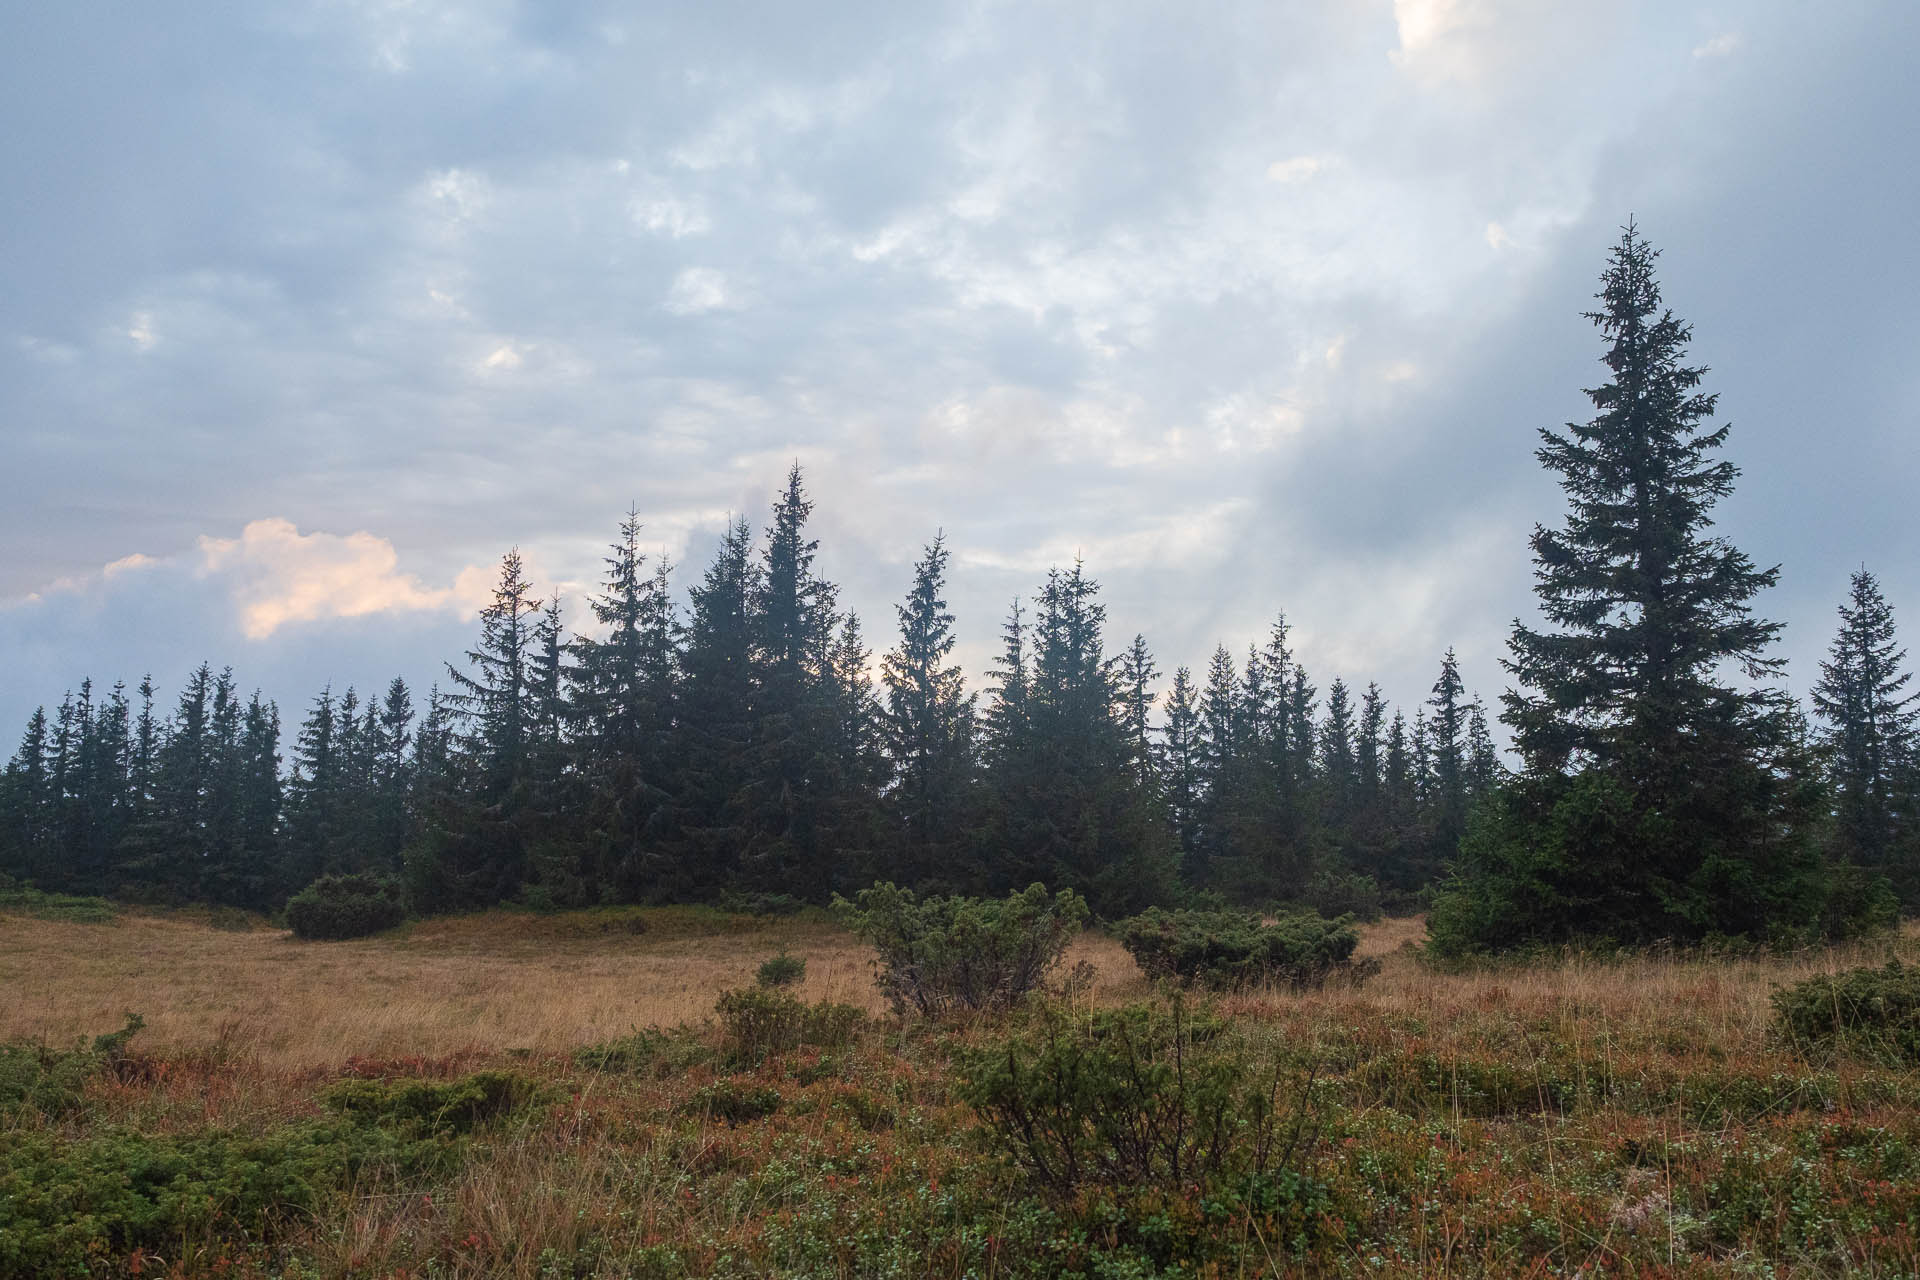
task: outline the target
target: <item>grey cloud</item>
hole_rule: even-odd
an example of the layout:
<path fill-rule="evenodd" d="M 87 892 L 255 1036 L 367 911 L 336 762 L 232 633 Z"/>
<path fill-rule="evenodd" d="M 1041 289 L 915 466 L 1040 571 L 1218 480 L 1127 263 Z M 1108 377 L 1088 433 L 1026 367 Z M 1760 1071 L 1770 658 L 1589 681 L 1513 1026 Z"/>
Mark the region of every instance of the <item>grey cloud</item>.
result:
<path fill-rule="evenodd" d="M 261 518 L 391 539 L 409 572 L 438 583 L 518 542 L 554 581 L 589 584 L 617 516 L 633 501 L 691 582 L 729 509 L 759 521 L 788 461 L 801 458 L 818 497 L 823 562 L 883 648 L 912 557 L 937 526 L 948 529 L 968 663 L 984 667 L 1008 600 L 1077 549 L 1107 588 L 1117 635 L 1145 631 L 1168 670 L 1225 640 L 1238 651 L 1285 607 L 1316 677 L 1379 678 L 1397 700 L 1420 698 L 1447 643 L 1459 645 L 1471 685 L 1493 695 L 1504 628 L 1529 606 L 1525 533 L 1560 507 L 1531 458 L 1535 429 L 1581 415 L 1598 345 L 1580 317 L 1615 224 L 1634 213 L 1666 253 L 1668 296 L 1695 323 L 1746 474 L 1724 528 L 1786 574 L 1770 601 L 1802 675 L 1824 644 L 1847 567 L 1870 554 L 1897 609 L 1920 610 L 1911 543 L 1914 300 L 1913 15 L 1897 4 L 1550 6 L 1465 0 L 1461 27 L 1404 50 L 1392 3 L 1282 6 L 541 6 L 500 2 L 111 12 L 45 5 L 23 15 L 0 61 L 9 253 L 0 262 L 0 430 L 5 430 L 0 597 L 17 597 L 137 551 L 166 558 Z M 310 695 L 327 657 L 428 674 L 465 634 L 452 620 L 391 613 L 294 625 L 247 642 L 210 584 L 145 597 L 56 593 L 0 611 L 0 651 L 19 657 L 1 718 L 79 678 L 205 655 L 270 672 L 283 703 Z M 155 657 L 127 651 L 135 607 Z"/>

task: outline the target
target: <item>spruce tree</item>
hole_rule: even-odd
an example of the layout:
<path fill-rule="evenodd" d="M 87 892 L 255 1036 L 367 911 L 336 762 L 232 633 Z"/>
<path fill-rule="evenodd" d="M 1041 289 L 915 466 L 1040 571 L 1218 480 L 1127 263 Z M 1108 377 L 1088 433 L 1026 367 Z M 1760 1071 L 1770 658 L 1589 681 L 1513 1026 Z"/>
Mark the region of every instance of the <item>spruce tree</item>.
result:
<path fill-rule="evenodd" d="M 1152 683 L 1159 674 L 1143 634 L 1137 633 L 1128 648 L 1118 657 L 1116 674 L 1120 719 L 1131 756 L 1130 765 L 1139 784 L 1150 791 L 1157 787 L 1150 733 L 1150 715 L 1153 702 Z"/>
<path fill-rule="evenodd" d="M 582 635 L 574 641 L 570 699 L 580 765 L 586 790 L 583 875 L 604 893 L 628 902 L 657 897 L 674 890 L 667 826 L 672 783 L 668 737 L 672 730 L 679 659 L 679 628 L 670 593 L 669 566 L 663 557 L 649 574 L 639 540 L 641 526 L 636 511 L 628 512 L 606 557 L 602 591 L 589 605 L 604 634 L 600 639 Z"/>
<path fill-rule="evenodd" d="M 893 775 L 885 804 L 898 841 L 899 867 L 889 878 L 929 886 L 955 887 L 969 879 L 968 870 L 953 864 L 962 857 L 965 831 L 971 820 L 975 706 L 959 666 L 950 660 L 956 641 L 945 595 L 945 574 L 950 555 L 939 533 L 914 567 L 914 579 L 905 602 L 895 607 L 900 640 L 883 658 L 881 672 L 887 695 L 883 723 L 884 740 Z"/>
<path fill-rule="evenodd" d="M 515 895 L 526 881 L 529 812 L 535 796 L 534 769 L 541 742 L 541 706 L 534 665 L 543 648 L 539 600 L 533 596 L 517 547 L 504 556 L 492 601 L 480 611 L 480 638 L 466 653 L 467 669 L 446 667 L 455 691 L 448 697 L 463 730 L 455 739 L 463 778 L 441 839 L 430 849 L 424 848 L 408 863 L 415 904 L 429 910 L 483 907 Z"/>
<path fill-rule="evenodd" d="M 751 527 L 743 517 L 733 520 L 701 581 L 692 588 L 680 697 L 681 711 L 672 748 L 677 763 L 671 823 L 676 837 L 676 855 L 670 879 L 663 868 L 661 888 L 664 896 L 711 895 L 734 882 L 742 849 L 749 837 L 742 802 L 754 730 L 754 659 L 753 604 L 760 590 L 760 569 L 753 555 Z"/>
<path fill-rule="evenodd" d="M 1015 688 L 1022 703 L 1017 716 L 1000 707 L 996 719 L 1010 731 L 990 757 L 989 782 L 995 795 L 994 821 L 987 835 L 990 851 L 989 874 L 997 890 L 1037 882 L 1081 892 L 1104 914 L 1124 914 L 1165 898 L 1172 891 L 1177 859 L 1162 813 L 1133 771 L 1113 665 L 1104 650 L 1105 607 L 1098 602 L 1098 586 L 1077 562 L 1070 571 L 1052 570 L 1037 600 L 1029 660 L 1017 627 L 1002 671 L 1020 675 L 1019 684 L 1003 675 L 1002 697 Z"/>
<path fill-rule="evenodd" d="M 1358 769 L 1355 744 L 1355 729 L 1348 687 L 1343 680 L 1336 678 L 1329 687 L 1324 718 L 1320 730 L 1321 770 L 1333 818 L 1343 824 L 1351 815 L 1358 791 Z"/>
<path fill-rule="evenodd" d="M 1160 788 L 1180 850 L 1182 875 L 1188 885 L 1199 886 L 1207 880 L 1200 838 L 1203 793 L 1204 745 L 1197 693 L 1189 667 L 1177 667 L 1166 699 L 1166 713 L 1159 756 Z"/>
<path fill-rule="evenodd" d="M 1720 455 L 1730 429 L 1711 425 L 1717 397 L 1700 389 L 1706 369 L 1685 362 L 1691 329 L 1662 305 L 1653 249 L 1630 224 L 1612 250 L 1591 319 L 1605 342 L 1606 381 L 1587 392 L 1596 413 L 1586 422 L 1540 433 L 1539 461 L 1558 476 L 1568 502 L 1565 523 L 1533 533 L 1536 591 L 1544 626 L 1514 625 L 1506 666 L 1520 687 L 1505 695 L 1505 714 L 1526 772 L 1507 792 L 1498 820 L 1481 823 L 1431 921 L 1437 947 L 1459 951 L 1594 935 L 1629 941 L 1791 933 L 1811 923 L 1821 909 L 1824 881 L 1817 856 L 1805 837 L 1805 794 L 1792 772 L 1785 700 L 1774 690 L 1729 684 L 1730 667 L 1757 683 L 1776 675 L 1781 664 L 1767 653 L 1780 628 L 1754 614 L 1753 599 L 1778 576 L 1711 531 L 1713 508 L 1732 491 L 1736 467 Z"/>
<path fill-rule="evenodd" d="M 1819 736 L 1834 797 L 1834 853 L 1842 859 L 1889 873 L 1907 901 L 1914 902 L 1920 890 L 1914 867 L 1896 866 L 1896 851 L 1907 852 L 1915 816 L 1905 809 L 1907 776 L 1914 758 L 1918 693 L 1902 693 L 1911 680 L 1904 649 L 1899 648 L 1892 611 L 1873 575 L 1863 568 L 1852 575 L 1848 600 L 1839 607 L 1840 625 L 1811 696 L 1816 714 L 1826 723 Z"/>
<path fill-rule="evenodd" d="M 1457 855 L 1459 841 L 1465 830 L 1468 804 L 1468 731 L 1469 707 L 1454 648 L 1448 647 L 1427 704 L 1433 713 L 1427 722 L 1429 762 L 1433 786 L 1428 810 L 1432 843 L 1431 864 L 1438 870 Z"/>

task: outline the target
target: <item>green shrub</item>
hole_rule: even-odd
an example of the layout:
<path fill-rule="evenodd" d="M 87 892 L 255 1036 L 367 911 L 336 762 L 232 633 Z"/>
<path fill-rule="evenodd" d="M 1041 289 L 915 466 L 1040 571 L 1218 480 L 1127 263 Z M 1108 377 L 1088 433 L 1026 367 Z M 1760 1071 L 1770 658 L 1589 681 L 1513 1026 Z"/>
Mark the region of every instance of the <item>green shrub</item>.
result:
<path fill-rule="evenodd" d="M 123 1029 L 95 1037 L 90 1045 L 78 1044 L 68 1049 L 57 1049 L 21 1038 L 0 1045 L 0 1120 L 15 1121 L 31 1112 L 47 1119 L 59 1119 L 81 1111 L 86 1082 L 124 1061 L 128 1042 L 145 1025 L 141 1015 L 128 1013 Z"/>
<path fill-rule="evenodd" d="M 990 1142 L 1020 1165 L 1036 1184 L 1062 1200 L 1085 1188 L 1209 1188 L 1230 1175 L 1236 1178 L 1273 1174 L 1289 1166 L 1301 1133 L 1307 1094 L 1302 1091 L 1292 1118 L 1275 1105 L 1283 1092 L 1276 1068 L 1258 1064 L 1208 1016 L 1194 1018 L 1177 998 L 1169 1008 L 1141 1004 L 1071 1020 L 1050 1009 L 1041 1019 L 1037 1035 L 1018 1031 L 997 1044 L 961 1054 L 959 1094 L 975 1111 Z"/>
<path fill-rule="evenodd" d="M 836 895 L 834 906 L 850 929 L 875 947 L 878 982 L 897 1013 L 911 1008 L 926 1016 L 952 1009 L 995 1009 L 1009 1007 L 1042 985 L 1088 917 L 1086 901 L 1069 889 L 1050 897 L 1039 883 L 999 901 L 955 896 L 918 899 L 913 892 L 885 883 L 860 891 L 852 903 Z"/>
<path fill-rule="evenodd" d="M 71 923 L 110 923 L 117 917 L 114 905 L 103 898 L 42 892 L 29 883 L 19 882 L 0 874 L 0 913 L 20 914 L 43 920 Z"/>
<path fill-rule="evenodd" d="M 336 940 L 363 937 L 392 928 L 404 921 L 406 911 L 399 883 L 367 873 L 323 876 L 288 900 L 285 913 L 288 925 L 297 937 L 314 940 Z"/>
<path fill-rule="evenodd" d="M 1382 889 L 1375 879 L 1369 875 L 1324 868 L 1310 879 L 1301 897 L 1301 904 L 1319 914 L 1328 917 L 1350 916 L 1365 922 L 1378 921 L 1384 914 Z"/>
<path fill-rule="evenodd" d="M 721 1080 L 702 1087 L 689 1098 L 682 1109 L 689 1114 L 709 1116 L 732 1125 L 752 1122 L 773 1114 L 781 1108 L 784 1099 L 778 1089 L 771 1086 L 744 1085 L 732 1080 Z"/>
<path fill-rule="evenodd" d="M 1838 974 L 1815 977 L 1773 994 L 1775 1025 L 1789 1038 L 1802 1045 L 1840 1048 L 1910 1064 L 1920 1063 L 1920 969 L 1908 968 L 1895 959 L 1882 968 L 1862 967 Z"/>
<path fill-rule="evenodd" d="M 55 1133 L 0 1129 L 0 1280 L 40 1280 L 44 1277 L 123 1274 L 109 1263 L 141 1250 L 175 1260 L 186 1246 L 255 1245 L 270 1241 L 285 1222 L 310 1219 L 329 1197 L 350 1184 L 363 1191 L 398 1180 L 443 1174 L 452 1164 L 453 1149 L 443 1140 L 419 1141 L 376 1127 L 303 1125 L 255 1138 L 220 1132 L 177 1136 L 108 1131 L 75 1140 Z"/>
<path fill-rule="evenodd" d="M 576 1064 L 588 1070 L 650 1075 L 659 1078 L 681 1073 L 712 1058 L 712 1052 L 692 1030 L 683 1027 L 667 1030 L 650 1027 L 617 1039 L 580 1048 L 572 1054 Z"/>
<path fill-rule="evenodd" d="M 729 890 L 721 893 L 716 902 L 720 910 L 734 914 L 757 916 L 792 916 L 802 911 L 807 905 L 802 899 L 783 893 L 745 893 Z"/>
<path fill-rule="evenodd" d="M 726 1058 L 734 1065 L 756 1066 L 774 1055 L 787 1053 L 802 1047 L 839 1048 L 847 1044 L 865 1021 L 865 1015 L 855 1007 L 824 1001 L 810 1006 L 786 991 L 744 987 L 723 992 L 715 1005 L 722 1024 Z"/>
<path fill-rule="evenodd" d="M 526 1077 L 511 1072 L 481 1071 L 453 1081 L 345 1079 L 335 1082 L 322 1091 L 321 1099 L 328 1108 L 364 1123 L 396 1126 L 409 1131 L 430 1134 L 458 1134 L 522 1108 L 539 1095 L 538 1086 Z"/>
<path fill-rule="evenodd" d="M 1349 917 L 1327 919 L 1308 913 L 1286 915 L 1271 925 L 1248 913 L 1152 909 L 1120 923 L 1120 941 L 1147 975 L 1215 989 L 1230 989 L 1275 984 L 1297 990 L 1319 987 L 1336 974 L 1358 982 L 1377 970 L 1377 962 L 1356 965 L 1351 958 L 1359 939 Z"/>
<path fill-rule="evenodd" d="M 794 956 L 784 950 L 762 962 L 756 973 L 756 983 L 763 988 L 776 988 L 794 985 L 803 980 L 806 970 L 806 962 L 804 958 Z"/>

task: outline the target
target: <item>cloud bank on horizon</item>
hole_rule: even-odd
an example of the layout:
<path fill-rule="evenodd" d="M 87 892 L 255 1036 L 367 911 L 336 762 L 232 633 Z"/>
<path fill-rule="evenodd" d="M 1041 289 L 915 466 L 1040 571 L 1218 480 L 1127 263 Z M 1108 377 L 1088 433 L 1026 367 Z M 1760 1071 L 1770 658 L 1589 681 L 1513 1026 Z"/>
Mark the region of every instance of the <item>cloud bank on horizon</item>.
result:
<path fill-rule="evenodd" d="M 1804 688 L 1854 565 L 1868 561 L 1911 629 L 1920 613 L 1914 530 L 1920 269 L 1912 228 L 1920 11 L 1902 3 L 1530 3 L 1525 0 L 1355 0 L 1223 5 L 632 6 L 318 0 L 289 6 L 30 7 L 0 53 L 7 250 L 1 264 L 0 732 L 83 677 L 177 680 L 204 656 L 296 709 L 321 685 L 430 679 L 464 647 L 499 554 L 519 544 L 541 582 L 579 605 L 629 504 L 689 583 L 733 510 L 762 519 L 789 461 L 806 466 L 826 571 L 882 649 L 920 545 L 945 528 L 967 665 L 983 671 L 1008 601 L 1078 554 L 1105 586 L 1116 639 L 1144 631 L 1165 670 L 1250 641 L 1283 609 L 1315 678 L 1377 679 L 1402 704 L 1420 699 L 1449 643 L 1480 693 L 1497 694 L 1505 629 L 1531 606 L 1526 533 L 1561 505 L 1531 456 L 1536 428 L 1584 416 L 1600 342 L 1581 316 L 1617 225 L 1633 215 L 1662 250 L 1667 300 L 1694 325 L 1744 476 L 1721 527 L 1784 580 L 1765 600 Z"/>

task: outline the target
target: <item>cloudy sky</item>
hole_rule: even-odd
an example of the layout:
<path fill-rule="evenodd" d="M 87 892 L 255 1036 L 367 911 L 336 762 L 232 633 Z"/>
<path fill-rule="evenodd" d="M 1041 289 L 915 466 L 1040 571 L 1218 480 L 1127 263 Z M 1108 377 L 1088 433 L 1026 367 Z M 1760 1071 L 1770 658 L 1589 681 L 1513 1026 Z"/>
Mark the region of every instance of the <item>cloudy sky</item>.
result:
<path fill-rule="evenodd" d="M 1661 250 L 1668 302 L 1692 322 L 1744 476 L 1721 527 L 1783 579 L 1766 601 L 1804 688 L 1852 568 L 1866 560 L 1919 637 L 1920 252 L 1917 248 L 1920 5 L 1839 0 L 1269 0 L 1255 4 L 602 4 L 292 1 L 284 4 L 39 4 L 13 11 L 0 60 L 0 735 L 77 680 L 155 677 L 167 694 L 204 657 L 297 711 L 320 685 L 430 679 L 464 644 L 501 552 L 517 543 L 541 585 L 580 603 L 623 510 L 638 506 L 649 543 L 697 575 L 730 511 L 763 517 L 786 466 L 799 459 L 819 504 L 820 562 L 883 648 L 919 545 L 944 527 L 968 665 L 983 668 L 1008 601 L 1078 553 L 1104 585 L 1117 640 L 1143 630 L 1167 670 L 1252 639 L 1284 608 L 1315 678 L 1378 679 L 1397 702 L 1423 697 L 1443 648 L 1458 646 L 1470 687 L 1496 695 L 1504 631 L 1530 604 L 1526 533 L 1561 507 L 1531 455 L 1536 428 L 1584 416 L 1600 345 L 1581 315 L 1618 225 L 1632 215 Z"/>

